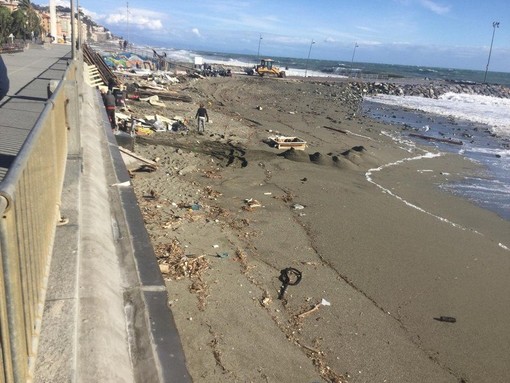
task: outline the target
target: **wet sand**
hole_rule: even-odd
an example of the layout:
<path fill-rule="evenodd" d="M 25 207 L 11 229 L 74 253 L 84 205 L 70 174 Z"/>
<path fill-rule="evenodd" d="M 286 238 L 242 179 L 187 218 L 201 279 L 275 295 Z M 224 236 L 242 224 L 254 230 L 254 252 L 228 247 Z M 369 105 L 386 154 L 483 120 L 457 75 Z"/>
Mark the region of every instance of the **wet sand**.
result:
<path fill-rule="evenodd" d="M 327 83 L 289 79 L 241 77 L 192 80 L 175 87 L 192 96 L 194 103 L 170 102 L 151 111 L 172 118 L 176 114 L 190 119 L 191 134 L 163 132 L 137 139 L 136 152 L 159 163 L 157 172 L 134 172 L 133 182 L 144 217 L 167 281 L 171 307 L 183 342 L 189 369 L 195 382 L 506 382 L 510 376 L 510 343 L 509 318 L 510 223 L 466 201 L 440 191 L 437 185 L 467 175 L 475 165 L 458 156 L 392 139 L 397 136 L 400 128 L 382 124 L 361 116 L 345 82 Z M 307 150 L 284 152 L 265 143 L 275 132 L 307 140 Z M 283 299 L 279 299 L 281 270 L 291 267 L 302 272 L 300 284 L 288 287 Z M 206 135 L 198 135 L 193 120 L 199 102 L 205 102 L 212 122 L 206 125 Z M 130 104 L 138 114 L 149 110 L 139 104 Z M 434 319 L 442 316 L 455 317 L 455 324 Z"/>

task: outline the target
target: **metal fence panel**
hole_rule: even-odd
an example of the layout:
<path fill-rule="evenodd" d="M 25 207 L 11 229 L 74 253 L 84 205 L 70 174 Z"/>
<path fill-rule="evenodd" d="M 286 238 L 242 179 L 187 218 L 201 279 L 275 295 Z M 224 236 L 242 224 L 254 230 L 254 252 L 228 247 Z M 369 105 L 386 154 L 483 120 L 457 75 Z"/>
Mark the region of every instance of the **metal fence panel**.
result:
<path fill-rule="evenodd" d="M 11 383 L 25 382 L 29 378 L 31 365 L 35 355 L 46 286 L 56 224 L 60 217 L 59 209 L 67 155 L 67 134 L 70 116 L 65 113 L 70 103 L 77 103 L 77 91 L 69 91 L 69 87 L 64 86 L 65 82 L 76 85 L 77 62 L 73 62 L 68 69 L 65 76 L 51 98 L 36 125 L 32 130 L 0 186 L 0 378 L 2 382 Z"/>

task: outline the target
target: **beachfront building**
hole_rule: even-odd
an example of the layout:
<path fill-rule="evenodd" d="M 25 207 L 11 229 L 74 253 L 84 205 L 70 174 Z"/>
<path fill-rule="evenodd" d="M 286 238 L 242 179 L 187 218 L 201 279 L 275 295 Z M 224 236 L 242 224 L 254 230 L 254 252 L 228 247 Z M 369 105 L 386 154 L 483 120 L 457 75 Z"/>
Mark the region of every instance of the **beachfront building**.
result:
<path fill-rule="evenodd" d="M 64 36 L 66 36 L 67 42 L 70 42 L 71 34 L 71 14 L 69 13 L 58 13 L 57 16 L 57 39 L 60 43 L 64 42 Z"/>
<path fill-rule="evenodd" d="M 95 42 L 104 42 L 110 39 L 111 39 L 111 33 L 101 26 L 96 26 L 91 28 L 90 35 L 90 39 Z"/>
<path fill-rule="evenodd" d="M 50 32 L 50 15 L 47 13 L 43 12 L 39 12 L 40 23 L 42 31 L 42 35 L 45 36 L 47 36 Z"/>
<path fill-rule="evenodd" d="M 101 26 L 89 26 L 84 22 L 80 23 L 80 27 L 78 27 L 78 20 L 74 17 L 75 30 L 79 36 L 81 42 L 85 42 L 89 40 L 96 42 L 103 42 L 111 39 L 113 34 Z M 72 32 L 72 16 L 70 12 L 58 12 L 56 15 L 56 33 L 55 37 L 57 42 L 62 43 L 64 42 L 64 34 L 66 37 L 66 42 L 70 43 Z M 42 37 L 48 36 L 51 32 L 51 15 L 47 12 L 35 10 L 39 17 Z M 5 6 L 12 12 L 18 9 L 19 4 L 19 0 L 0 0 L 0 6 Z"/>
<path fill-rule="evenodd" d="M 3 6 L 7 8 L 12 12 L 16 10 L 18 7 L 18 0 L 0 0 L 0 6 Z"/>

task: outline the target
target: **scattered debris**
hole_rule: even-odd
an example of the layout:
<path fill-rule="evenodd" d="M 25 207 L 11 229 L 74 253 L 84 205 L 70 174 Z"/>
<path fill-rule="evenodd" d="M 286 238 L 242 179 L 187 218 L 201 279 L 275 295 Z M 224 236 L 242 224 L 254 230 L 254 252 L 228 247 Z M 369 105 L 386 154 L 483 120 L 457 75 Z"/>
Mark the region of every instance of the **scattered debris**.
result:
<path fill-rule="evenodd" d="M 279 294 L 278 299 L 283 299 L 285 293 L 288 286 L 294 286 L 300 283 L 302 277 L 302 273 L 298 270 L 294 268 L 290 267 L 281 270 L 280 274 L 279 279 L 282 283 Z"/>
<path fill-rule="evenodd" d="M 296 318 L 301 319 L 307 316 L 316 311 L 320 308 L 321 304 L 323 306 L 331 306 L 331 303 L 326 300 L 323 298 L 320 302 L 316 304 L 310 309 L 300 314 L 296 315 Z"/>
<path fill-rule="evenodd" d="M 171 279 L 178 280 L 187 277 L 189 278 L 201 276 L 203 272 L 209 268 L 209 264 L 205 256 L 205 255 L 196 256 L 192 255 L 185 255 L 183 247 L 180 244 L 178 240 L 174 239 L 170 242 L 171 243 L 158 245 L 155 249 L 160 269 L 164 276 Z"/>
<path fill-rule="evenodd" d="M 112 184 L 111 186 L 126 187 L 127 187 L 131 186 L 131 182 L 129 181 L 124 181 L 126 182 Z"/>
<path fill-rule="evenodd" d="M 251 211 L 255 208 L 263 206 L 262 205 L 258 200 L 251 198 L 247 199 L 246 198 L 244 202 L 247 205 L 243 206 L 243 210 L 250 211 Z"/>
<path fill-rule="evenodd" d="M 264 291 L 261 302 L 262 306 L 266 307 L 268 306 L 272 303 L 272 299 L 268 291 L 266 290 L 264 290 Z"/>
<path fill-rule="evenodd" d="M 297 137 L 277 136 L 272 136 L 267 139 L 278 149 L 286 149 L 293 148 L 297 150 L 305 150 L 307 146 L 307 142 Z"/>
<path fill-rule="evenodd" d="M 303 318 L 316 311 L 320 308 L 321 304 L 322 303 L 319 303 L 315 305 L 310 309 L 300 314 L 296 315 L 296 318 Z"/>
<path fill-rule="evenodd" d="M 157 163 L 154 161 L 152 161 L 121 146 L 119 146 L 119 150 L 128 170 L 132 170 L 136 168 L 138 172 L 139 171 L 157 171 Z"/>
<path fill-rule="evenodd" d="M 326 306 L 331 306 L 331 303 L 323 298 L 321 301 L 321 305 Z"/>
<path fill-rule="evenodd" d="M 445 316 L 442 316 L 434 318 L 435 320 L 443 322 L 454 323 L 456 322 L 456 318 L 454 317 Z"/>
<path fill-rule="evenodd" d="M 463 145 L 463 142 L 459 140 L 455 140 L 450 138 L 441 138 L 424 135 L 416 133 L 410 133 L 409 135 L 413 137 L 421 138 L 430 141 L 434 141 L 451 144 L 459 145 Z"/>

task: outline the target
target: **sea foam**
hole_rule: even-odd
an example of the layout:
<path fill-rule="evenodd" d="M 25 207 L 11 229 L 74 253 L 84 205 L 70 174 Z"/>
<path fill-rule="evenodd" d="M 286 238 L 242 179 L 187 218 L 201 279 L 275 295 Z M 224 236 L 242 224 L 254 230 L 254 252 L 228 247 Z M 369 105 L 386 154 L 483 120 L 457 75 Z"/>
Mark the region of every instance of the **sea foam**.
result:
<path fill-rule="evenodd" d="M 503 99 L 489 96 L 451 93 L 445 93 L 437 99 L 426 98 L 417 96 L 403 96 L 380 95 L 369 97 L 365 100 L 379 103 L 407 108 L 444 116 L 449 116 L 474 122 L 488 125 L 492 132 L 503 137 L 510 137 L 510 99 Z"/>

